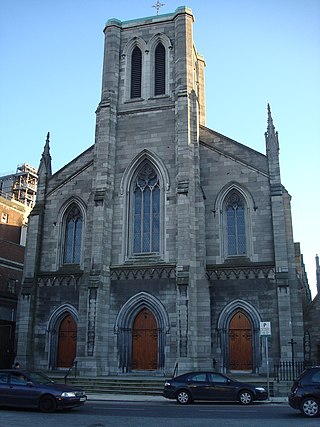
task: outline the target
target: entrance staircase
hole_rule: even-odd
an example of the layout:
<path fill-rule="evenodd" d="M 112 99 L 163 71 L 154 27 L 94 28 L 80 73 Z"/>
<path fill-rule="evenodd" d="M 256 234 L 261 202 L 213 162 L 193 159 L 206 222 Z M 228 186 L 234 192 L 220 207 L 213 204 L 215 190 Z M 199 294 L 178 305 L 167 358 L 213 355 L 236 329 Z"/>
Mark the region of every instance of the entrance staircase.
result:
<path fill-rule="evenodd" d="M 118 377 L 67 377 L 67 384 L 76 386 L 84 389 L 87 394 L 113 394 L 136 395 L 146 395 L 161 396 L 163 390 L 165 379 L 164 377 L 159 378 L 147 377 L 122 377 L 116 376 Z M 52 372 L 47 375 L 58 383 L 65 383 L 64 377 L 58 374 L 52 374 Z"/>
<path fill-rule="evenodd" d="M 165 381 L 169 377 L 131 376 L 84 377 L 75 377 L 70 375 L 67 379 L 67 383 L 84 389 L 89 394 L 109 394 L 138 395 L 161 396 Z M 271 380 L 269 382 L 270 396 L 287 396 L 291 383 L 278 383 Z M 267 381 L 265 377 L 246 375 L 230 375 L 232 378 L 240 381 L 253 383 L 267 388 Z M 48 376 L 58 383 L 65 383 L 64 373 L 55 371 L 47 372 Z"/>

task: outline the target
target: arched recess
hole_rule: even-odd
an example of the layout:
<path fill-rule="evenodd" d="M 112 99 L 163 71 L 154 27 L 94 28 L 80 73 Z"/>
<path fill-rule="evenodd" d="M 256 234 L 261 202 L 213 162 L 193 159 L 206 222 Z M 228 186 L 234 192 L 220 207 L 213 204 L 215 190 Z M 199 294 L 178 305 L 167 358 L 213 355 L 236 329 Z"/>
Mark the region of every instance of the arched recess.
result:
<path fill-rule="evenodd" d="M 252 195 L 246 187 L 236 182 L 230 182 L 221 189 L 216 198 L 213 206 L 211 210 L 218 214 L 220 242 L 220 251 L 221 261 L 224 262 L 229 257 L 228 253 L 227 234 L 227 222 L 225 205 L 229 195 L 233 192 L 238 193 L 243 201 L 244 205 L 245 236 L 246 242 L 246 253 L 243 255 L 252 260 L 253 256 L 252 222 L 252 217 L 253 213 L 256 209 L 256 205 Z"/>
<path fill-rule="evenodd" d="M 64 304 L 55 310 L 51 315 L 48 321 L 47 333 L 48 351 L 48 368 L 53 369 L 57 368 L 58 354 L 59 334 L 59 330 L 60 326 L 63 321 L 67 316 L 71 316 L 77 326 L 78 322 L 78 312 L 75 307 L 70 304 Z"/>
<path fill-rule="evenodd" d="M 134 322 L 138 315 L 143 309 L 147 309 L 152 313 L 156 320 L 158 331 L 157 343 L 158 347 L 158 356 L 157 354 L 158 365 L 157 370 L 163 370 L 165 362 L 165 351 L 166 335 L 169 331 L 169 319 L 166 310 L 160 301 L 149 293 L 141 292 L 132 297 L 123 305 L 118 314 L 115 324 L 115 332 L 117 335 L 117 342 L 119 362 L 119 369 L 123 372 L 131 371 L 132 367 L 132 334 Z"/>
<path fill-rule="evenodd" d="M 150 76 L 149 89 L 150 87 L 149 94 L 151 97 L 155 95 L 154 91 L 155 83 L 155 53 L 157 46 L 161 43 L 165 50 L 165 93 L 163 94 L 169 95 L 169 87 L 170 77 L 169 73 L 171 56 L 170 53 L 172 50 L 172 44 L 169 38 L 165 34 L 161 33 L 157 33 L 151 38 L 147 44 L 146 48 L 149 56 L 149 66 L 150 70 L 149 74 Z"/>
<path fill-rule="evenodd" d="M 122 196 L 126 192 L 128 192 L 129 187 L 129 183 L 131 180 L 134 173 L 137 168 L 144 160 L 148 160 L 155 168 L 159 173 L 162 180 L 162 186 L 167 192 L 170 188 L 170 181 L 168 172 L 164 162 L 157 154 L 150 151 L 146 149 L 144 149 L 132 160 L 126 168 L 122 176 L 120 184 L 120 193 Z"/>
<path fill-rule="evenodd" d="M 251 325 L 252 337 L 252 372 L 257 372 L 260 365 L 260 327 L 261 317 L 255 307 L 243 300 L 236 299 L 224 307 L 219 316 L 217 323 L 218 336 L 220 337 L 220 344 L 222 359 L 222 367 L 224 371 L 230 371 L 230 352 L 229 335 L 230 323 L 237 312 L 242 313 L 249 321 Z"/>
<path fill-rule="evenodd" d="M 78 197 L 71 197 L 62 205 L 59 211 L 57 220 L 56 227 L 58 227 L 58 232 L 55 234 L 58 236 L 57 243 L 57 254 L 56 265 L 57 269 L 64 265 L 64 253 L 65 243 L 66 221 L 67 215 L 70 208 L 74 205 L 78 208 L 82 217 L 81 243 L 80 268 L 82 267 L 83 257 L 83 246 L 85 230 L 86 222 L 86 215 L 87 207 L 83 200 Z"/>
<path fill-rule="evenodd" d="M 142 55 L 141 72 L 141 98 L 147 98 L 147 92 L 145 79 L 146 67 L 146 42 L 140 37 L 134 37 L 126 44 L 123 50 L 121 55 L 121 59 L 123 62 L 123 67 L 125 75 L 124 78 L 125 85 L 124 96 L 124 102 L 131 99 L 131 80 L 132 68 L 131 70 L 132 62 L 132 55 L 133 51 L 136 47 L 140 49 Z"/>
<path fill-rule="evenodd" d="M 166 204 L 165 192 L 169 190 L 170 186 L 169 174 L 163 161 L 154 153 L 145 149 L 138 154 L 130 163 L 125 170 L 120 183 L 120 194 L 124 196 L 123 201 L 123 233 L 124 239 L 122 240 L 123 244 L 123 261 L 133 256 L 132 245 L 132 226 L 133 222 L 132 191 L 132 183 L 135 176 L 144 163 L 149 163 L 158 175 L 160 191 L 160 207 L 159 211 L 160 217 L 160 244 L 158 256 L 164 259 L 165 249 L 165 242 L 164 238 L 165 232 L 165 224 L 164 220 L 165 216 L 165 202 Z"/>

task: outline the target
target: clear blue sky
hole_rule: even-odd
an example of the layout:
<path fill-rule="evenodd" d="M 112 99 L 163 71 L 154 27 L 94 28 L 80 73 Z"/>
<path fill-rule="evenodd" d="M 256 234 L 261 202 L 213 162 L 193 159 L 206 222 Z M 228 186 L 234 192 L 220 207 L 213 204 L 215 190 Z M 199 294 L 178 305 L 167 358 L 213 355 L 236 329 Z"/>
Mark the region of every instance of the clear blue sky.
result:
<path fill-rule="evenodd" d="M 320 118 L 320 0 L 190 0 L 186 3 L 176 0 L 163 0 L 162 13 L 171 13 L 179 6 L 188 5 L 195 15 L 194 34 L 197 50 L 205 56 L 206 65 L 207 126 L 260 152 L 265 153 L 264 136 L 266 126 L 268 101 L 271 106 L 275 126 L 279 133 L 282 182 L 292 196 L 292 207 L 294 239 L 300 242 L 312 290 L 315 295 L 315 255 L 320 252 L 319 214 L 320 210 L 319 184 L 320 170 L 319 128 Z M 117 1 L 103 0 L 0 0 L 0 175 L 16 171 L 16 166 L 25 162 L 38 167 L 47 132 L 51 132 L 51 150 L 53 170 L 55 172 L 94 143 L 95 111 L 100 99 L 103 45 L 103 30 L 105 22 L 112 17 L 125 20 L 154 15 L 156 0 Z"/>

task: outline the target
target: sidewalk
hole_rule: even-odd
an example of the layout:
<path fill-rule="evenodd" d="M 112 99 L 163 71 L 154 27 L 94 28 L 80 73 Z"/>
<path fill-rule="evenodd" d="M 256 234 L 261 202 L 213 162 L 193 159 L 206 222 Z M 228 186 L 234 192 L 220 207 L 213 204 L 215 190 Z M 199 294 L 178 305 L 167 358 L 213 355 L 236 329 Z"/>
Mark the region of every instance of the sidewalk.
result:
<path fill-rule="evenodd" d="M 164 402 L 169 400 L 160 395 L 139 395 L 117 394 L 95 394 L 87 393 L 88 401 L 110 401 L 145 402 Z M 288 401 L 287 397 L 271 397 L 270 400 L 262 401 L 258 403 L 268 404 L 269 403 L 287 403 Z"/>

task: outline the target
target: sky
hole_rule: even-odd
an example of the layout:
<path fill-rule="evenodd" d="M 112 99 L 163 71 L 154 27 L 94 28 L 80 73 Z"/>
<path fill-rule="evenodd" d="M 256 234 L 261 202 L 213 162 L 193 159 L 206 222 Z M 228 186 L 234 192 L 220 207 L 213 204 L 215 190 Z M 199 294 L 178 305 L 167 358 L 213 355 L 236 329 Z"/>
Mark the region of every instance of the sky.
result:
<path fill-rule="evenodd" d="M 190 7 L 195 17 L 194 37 L 197 50 L 206 60 L 205 78 L 206 82 L 207 126 L 265 155 L 265 134 L 267 123 L 267 103 L 270 103 L 274 124 L 279 134 L 281 175 L 282 182 L 291 195 L 294 241 L 300 243 L 313 297 L 316 292 L 315 256 L 320 253 L 320 233 L 319 220 L 320 146 L 319 135 L 320 111 L 320 0 L 187 0 L 163 0 L 159 14 L 171 13 L 183 5 Z M 122 21 L 156 15 L 155 0 L 0 0 L 0 176 L 15 172 L 18 165 L 26 163 L 38 168 L 47 133 L 49 130 L 53 173 L 58 170 L 94 143 L 95 111 L 100 100 L 104 35 L 103 28 L 108 19 L 116 18 Z"/>

